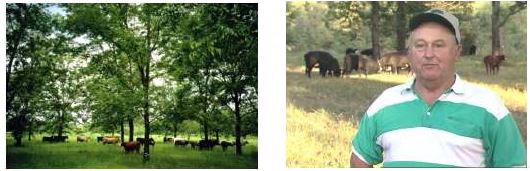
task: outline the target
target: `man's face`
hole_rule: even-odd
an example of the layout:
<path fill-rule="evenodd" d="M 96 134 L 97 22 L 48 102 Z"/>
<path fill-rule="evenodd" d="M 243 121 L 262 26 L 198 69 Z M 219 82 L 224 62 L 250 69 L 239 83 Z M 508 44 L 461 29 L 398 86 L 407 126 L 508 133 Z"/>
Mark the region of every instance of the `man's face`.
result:
<path fill-rule="evenodd" d="M 448 78 L 454 74 L 455 70 L 455 64 L 459 55 L 460 51 L 459 45 L 456 42 L 454 35 L 445 27 L 437 23 L 429 22 L 421 25 L 414 30 L 411 35 L 412 36 L 409 49 L 410 50 L 409 55 L 412 67 L 413 70 L 418 78 L 431 81 Z"/>

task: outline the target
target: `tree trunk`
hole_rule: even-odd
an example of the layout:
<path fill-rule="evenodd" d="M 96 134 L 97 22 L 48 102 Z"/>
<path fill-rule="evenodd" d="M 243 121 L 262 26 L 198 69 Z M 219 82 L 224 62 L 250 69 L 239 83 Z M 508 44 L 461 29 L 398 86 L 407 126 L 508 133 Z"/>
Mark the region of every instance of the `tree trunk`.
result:
<path fill-rule="evenodd" d="M 28 121 L 28 141 L 31 141 L 32 131 L 32 123 L 29 119 Z"/>
<path fill-rule="evenodd" d="M 149 116 L 149 103 L 148 99 L 149 89 L 148 83 L 144 83 L 144 124 L 145 128 L 144 135 L 144 140 L 149 140 L 150 129 Z M 149 161 L 149 145 L 144 145 L 144 157 L 143 155 L 144 162 L 147 161 Z M 148 79 L 144 80 L 147 81 L 148 81 Z"/>
<path fill-rule="evenodd" d="M 406 20 L 406 15 L 405 17 L 406 12 L 405 9 L 406 11 L 405 5 L 406 5 L 404 1 L 397 1 L 397 12 L 395 20 L 396 21 L 396 25 L 397 45 L 397 51 L 404 51 L 406 47 L 406 24 L 405 26 Z"/>
<path fill-rule="evenodd" d="M 177 125 L 178 124 L 174 123 L 172 125 L 173 130 L 173 134 L 174 136 L 172 137 L 177 137 Z"/>
<path fill-rule="evenodd" d="M 215 128 L 217 129 L 214 129 L 216 136 L 216 141 L 219 142 L 219 129 Z"/>
<path fill-rule="evenodd" d="M 208 125 L 206 119 L 204 119 L 203 124 L 204 140 L 208 141 L 209 140 L 208 135 L 208 129 L 209 131 Z"/>
<path fill-rule="evenodd" d="M 128 120 L 129 132 L 129 141 L 134 141 L 134 121 L 132 117 L 128 116 Z"/>
<path fill-rule="evenodd" d="M 64 111 L 60 110 L 62 111 L 59 111 L 59 120 L 58 124 L 59 124 L 58 130 L 58 134 L 59 138 L 62 137 L 64 126 L 63 127 L 64 123 L 63 124 L 64 120 Z"/>
<path fill-rule="evenodd" d="M 235 113 L 236 121 L 235 125 L 236 143 L 236 155 L 240 156 L 241 154 L 242 156 L 241 139 L 241 124 L 240 105 L 240 95 L 239 93 L 235 93 Z"/>
<path fill-rule="evenodd" d="M 380 11 L 379 3 L 376 1 L 371 1 L 372 8 L 371 12 L 372 12 L 371 20 L 372 32 L 372 41 L 373 55 L 373 59 L 379 59 L 380 57 L 380 53 L 379 34 L 379 9 Z"/>
<path fill-rule="evenodd" d="M 122 144 L 124 141 L 125 143 L 124 134 L 124 120 L 122 119 L 120 119 L 120 135 Z"/>
<path fill-rule="evenodd" d="M 499 23 L 500 7 L 500 2 L 498 1 L 492 1 L 492 55 L 497 55 L 502 54 L 500 40 L 500 32 L 499 34 L 500 27 Z"/>

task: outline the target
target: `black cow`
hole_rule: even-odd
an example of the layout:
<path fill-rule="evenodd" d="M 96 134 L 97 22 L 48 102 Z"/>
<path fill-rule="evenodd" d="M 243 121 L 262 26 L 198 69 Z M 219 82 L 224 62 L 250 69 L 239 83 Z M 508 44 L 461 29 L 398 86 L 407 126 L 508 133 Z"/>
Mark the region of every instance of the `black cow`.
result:
<path fill-rule="evenodd" d="M 102 141 L 103 140 L 103 136 L 99 136 L 98 135 L 97 140 L 98 143 Z"/>
<path fill-rule="evenodd" d="M 229 146 L 233 146 L 234 144 L 235 143 L 225 141 L 221 141 L 220 145 L 222 146 L 222 150 L 225 151 L 226 151 L 226 150 Z"/>
<path fill-rule="evenodd" d="M 147 143 L 146 142 L 144 138 L 140 138 L 138 137 L 137 136 L 136 141 L 143 145 Z M 148 144 L 154 146 L 155 144 L 155 142 L 153 138 L 149 138 Z"/>
<path fill-rule="evenodd" d="M 219 142 L 216 140 L 207 140 L 209 141 L 203 140 L 201 140 L 198 142 L 199 150 L 207 149 L 208 150 L 212 150 L 215 145 L 219 145 Z"/>
<path fill-rule="evenodd" d="M 57 142 L 66 142 L 66 141 L 68 138 L 68 136 L 53 136 L 49 137 L 43 137 L 43 142 L 48 142 L 52 143 Z"/>
<path fill-rule="evenodd" d="M 320 70 L 319 72 L 322 77 L 325 77 L 326 75 L 327 74 L 331 76 L 339 77 L 341 73 L 339 64 L 336 58 L 335 58 L 330 54 L 328 52 L 320 51 L 308 51 L 304 56 L 305 63 L 306 65 L 306 69 L 305 73 L 310 79 L 311 77 L 311 72 L 313 67 L 317 64 L 319 65 Z"/>

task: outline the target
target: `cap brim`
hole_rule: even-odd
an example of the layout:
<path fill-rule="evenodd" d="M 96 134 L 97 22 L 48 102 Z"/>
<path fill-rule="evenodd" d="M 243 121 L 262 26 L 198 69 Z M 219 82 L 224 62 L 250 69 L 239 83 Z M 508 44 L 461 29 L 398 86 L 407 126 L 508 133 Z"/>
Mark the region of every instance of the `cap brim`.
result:
<path fill-rule="evenodd" d="M 456 35 L 455 29 L 451 23 L 448 20 L 441 16 L 437 14 L 429 13 L 422 13 L 412 18 L 409 26 L 409 30 L 411 31 L 413 30 L 423 23 L 428 22 L 436 22 L 441 24 L 447 27 L 452 33 Z"/>

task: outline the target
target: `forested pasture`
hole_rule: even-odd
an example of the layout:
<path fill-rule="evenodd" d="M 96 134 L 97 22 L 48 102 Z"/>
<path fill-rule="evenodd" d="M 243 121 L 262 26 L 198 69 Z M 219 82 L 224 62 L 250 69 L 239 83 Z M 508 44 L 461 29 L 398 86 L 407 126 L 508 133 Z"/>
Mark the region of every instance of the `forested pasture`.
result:
<path fill-rule="evenodd" d="M 356 133 L 359 121 L 371 103 L 386 89 L 409 81 L 414 76 L 405 73 L 395 74 L 380 71 L 366 76 L 357 72 L 337 78 L 323 78 L 316 75 L 319 69 L 313 69 L 313 78 L 308 78 L 305 72 L 304 54 L 309 51 L 320 50 L 329 52 L 342 64 L 346 48 L 373 49 L 373 33 L 378 34 L 381 54 L 403 48 L 399 35 L 397 21 L 399 10 L 405 14 L 402 20 L 407 21 L 414 14 L 434 7 L 447 10 L 455 14 L 460 19 L 464 50 L 456 65 L 456 71 L 463 80 L 491 90 L 500 97 L 517 122 L 523 139 L 527 144 L 527 88 L 526 23 L 526 3 L 501 2 L 501 15 L 507 16 L 509 9 L 522 7 L 522 11 L 508 17 L 500 32 L 503 54 L 511 56 L 501 63 L 500 72 L 495 75 L 487 75 L 483 61 L 484 56 L 491 54 L 493 48 L 492 43 L 491 11 L 497 4 L 489 2 L 484 3 L 480 2 L 292 2 L 287 4 L 287 30 L 286 87 L 287 91 L 286 118 L 287 127 L 286 148 L 286 165 L 290 168 L 341 168 L 350 166 L 351 143 Z M 379 6 L 380 28 L 375 32 L 372 28 L 372 15 L 374 6 Z M 472 43 L 478 47 L 474 55 L 466 50 Z"/>

